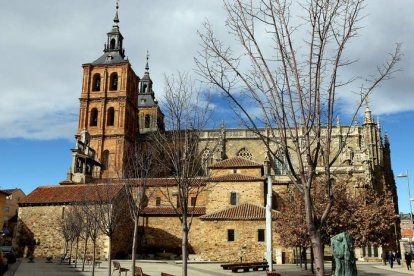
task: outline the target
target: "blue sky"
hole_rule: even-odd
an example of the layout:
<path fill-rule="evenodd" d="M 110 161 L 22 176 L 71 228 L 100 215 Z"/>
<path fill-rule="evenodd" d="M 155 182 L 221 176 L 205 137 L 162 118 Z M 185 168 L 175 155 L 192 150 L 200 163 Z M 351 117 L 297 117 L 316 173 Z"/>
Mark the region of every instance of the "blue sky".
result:
<path fill-rule="evenodd" d="M 0 11 L 0 19 L 6 39 L 0 45 L 0 52 L 4 53 L 0 70 L 0 115 L 0 188 L 21 187 L 27 194 L 37 186 L 55 184 L 65 179 L 69 166 L 77 123 L 82 73 L 81 64 L 92 61 L 101 55 L 107 32 L 111 28 L 114 9 L 114 1 L 58 1 L 46 0 L 41 2 L 20 0 L 10 1 L 0 0 L 5 3 Z M 412 77 L 414 73 L 414 38 L 412 34 L 414 19 L 411 12 L 414 8 L 414 0 L 368 0 L 365 12 L 367 16 L 361 23 L 360 35 L 349 50 L 349 55 L 359 59 L 359 65 L 353 69 L 358 75 L 371 72 L 385 60 L 386 54 L 392 50 L 396 42 L 403 42 L 403 59 L 400 65 L 401 71 L 391 80 L 384 84 L 370 100 L 370 107 L 375 116 L 379 115 L 383 133 L 387 131 L 390 137 L 393 167 L 395 175 L 408 169 L 414 189 L 414 128 L 414 98 Z M 150 72 L 154 83 L 156 95 L 162 98 L 163 74 L 172 74 L 179 70 L 189 72 L 194 68 L 193 59 L 199 49 L 197 33 L 204 19 L 208 18 L 220 37 L 227 37 L 221 1 L 200 0 L 194 1 L 183 0 L 169 1 L 156 0 L 147 2 L 126 0 L 120 2 L 120 28 L 125 38 L 126 53 L 138 75 L 142 75 L 144 71 L 146 51 L 150 51 Z M 409 211 L 406 179 L 397 179 L 400 211 Z M 218 116 L 227 119 L 229 115 L 217 109 Z"/>

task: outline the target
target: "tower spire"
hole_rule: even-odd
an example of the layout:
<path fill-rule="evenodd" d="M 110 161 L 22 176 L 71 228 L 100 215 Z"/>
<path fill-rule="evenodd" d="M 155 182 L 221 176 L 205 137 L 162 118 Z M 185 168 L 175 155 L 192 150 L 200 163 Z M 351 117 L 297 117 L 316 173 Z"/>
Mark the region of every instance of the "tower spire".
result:
<path fill-rule="evenodd" d="M 146 66 L 145 67 L 146 73 L 149 72 L 149 52 L 147 49 L 146 62 Z"/>
<path fill-rule="evenodd" d="M 113 20 L 116 25 L 118 25 L 119 21 L 118 13 L 119 5 L 119 0 L 116 0 L 116 11 L 115 16 Z"/>

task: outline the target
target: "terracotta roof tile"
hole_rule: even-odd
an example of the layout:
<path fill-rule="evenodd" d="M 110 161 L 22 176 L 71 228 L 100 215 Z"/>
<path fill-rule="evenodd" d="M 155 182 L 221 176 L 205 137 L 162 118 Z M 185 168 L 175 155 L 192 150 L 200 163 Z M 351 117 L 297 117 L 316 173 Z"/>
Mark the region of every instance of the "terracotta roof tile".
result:
<path fill-rule="evenodd" d="M 253 161 L 240 157 L 234 157 L 232 158 L 226 159 L 224 160 L 211 165 L 210 168 L 236 168 L 244 167 L 242 168 L 249 167 L 256 167 L 258 168 L 263 166 L 263 165 Z"/>
<path fill-rule="evenodd" d="M 413 231 L 409 229 L 403 229 L 405 230 L 401 230 L 401 236 L 408 237 L 412 237 L 413 235 Z"/>
<path fill-rule="evenodd" d="M 143 209 L 143 214 L 146 215 L 176 215 L 176 213 L 174 209 L 170 207 L 147 207 Z M 204 215 L 206 211 L 206 208 L 204 207 L 194 207 L 194 215 Z M 191 207 L 189 207 L 189 212 L 190 214 L 193 212 L 193 208 Z"/>
<path fill-rule="evenodd" d="M 115 195 L 122 189 L 123 185 L 110 185 L 78 184 L 76 185 L 45 186 L 41 186 L 37 188 L 28 195 L 18 202 L 20 206 L 31 205 L 57 204 L 78 203 L 88 201 L 96 201 L 104 199 L 108 200 L 112 200 Z"/>
<path fill-rule="evenodd" d="M 233 174 L 229 174 L 220 176 L 212 177 L 209 180 L 209 182 L 236 182 L 255 181 L 264 181 L 264 179 L 263 177 L 259 177 L 249 176 L 235 173 Z"/>
<path fill-rule="evenodd" d="M 145 183 L 148 187 L 160 187 L 173 186 L 177 185 L 177 181 L 173 178 L 154 178 L 140 179 L 136 178 L 138 179 L 113 179 L 109 180 L 105 179 L 97 179 L 92 183 L 98 184 L 108 182 L 115 184 L 124 184 L 137 185 L 137 186 L 141 185 Z M 197 181 L 203 182 L 205 180 L 202 178 L 193 179 L 194 183 Z"/>
<path fill-rule="evenodd" d="M 247 203 L 245 203 L 234 207 L 204 215 L 199 218 L 205 220 L 265 220 L 266 216 L 265 212 L 267 208 Z M 272 210 L 272 218 L 275 219 L 277 212 Z"/>

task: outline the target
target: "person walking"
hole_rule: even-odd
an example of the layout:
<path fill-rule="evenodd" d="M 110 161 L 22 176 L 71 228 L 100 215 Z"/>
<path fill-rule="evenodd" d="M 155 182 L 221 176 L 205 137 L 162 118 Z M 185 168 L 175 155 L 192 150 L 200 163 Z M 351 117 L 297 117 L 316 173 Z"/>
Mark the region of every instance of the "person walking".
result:
<path fill-rule="evenodd" d="M 408 270 L 412 270 L 411 266 L 411 262 L 412 258 L 410 253 L 409 252 L 405 252 L 405 259 L 406 265 Z"/>
<path fill-rule="evenodd" d="M 386 265 L 387 259 L 387 254 L 384 250 L 381 255 L 382 261 L 383 261 L 383 265 Z"/>
<path fill-rule="evenodd" d="M 389 251 L 388 256 L 388 260 L 391 268 L 393 268 L 393 263 L 395 259 L 395 257 L 392 251 Z"/>
<path fill-rule="evenodd" d="M 395 254 L 395 258 L 397 262 L 398 265 L 401 265 L 401 261 L 400 263 L 401 259 L 401 255 L 399 251 L 398 250 Z"/>

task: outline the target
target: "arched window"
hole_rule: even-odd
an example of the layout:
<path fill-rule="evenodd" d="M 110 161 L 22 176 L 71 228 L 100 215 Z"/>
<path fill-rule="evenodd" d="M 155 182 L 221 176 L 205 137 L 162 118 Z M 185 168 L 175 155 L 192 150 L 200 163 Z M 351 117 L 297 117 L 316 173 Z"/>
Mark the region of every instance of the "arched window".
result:
<path fill-rule="evenodd" d="M 146 93 L 147 91 L 147 84 L 144 84 L 143 87 L 142 91 L 143 89 L 142 93 Z"/>
<path fill-rule="evenodd" d="M 113 107 L 110 107 L 107 112 L 107 126 L 113 126 L 114 124 L 114 118 L 115 114 L 114 109 Z"/>
<path fill-rule="evenodd" d="M 245 149 L 247 148 L 243 148 L 238 152 L 237 156 L 244 158 L 248 160 L 252 160 L 252 155 L 249 150 Z"/>
<path fill-rule="evenodd" d="M 98 112 L 97 108 L 93 108 L 91 111 L 90 118 L 90 126 L 97 126 L 98 124 Z"/>
<path fill-rule="evenodd" d="M 102 160 L 102 163 L 103 169 L 106 170 L 109 168 L 109 151 L 107 150 L 106 149 L 103 153 L 102 158 L 101 162 Z"/>
<path fill-rule="evenodd" d="M 111 49 L 115 49 L 115 44 L 116 42 L 114 38 L 112 39 L 111 39 L 110 43 L 110 47 Z"/>
<path fill-rule="evenodd" d="M 93 78 L 92 91 L 100 91 L 100 87 L 101 77 L 99 73 L 97 73 L 93 75 Z"/>
<path fill-rule="evenodd" d="M 116 72 L 115 72 L 110 75 L 110 90 L 117 90 L 118 86 L 118 76 Z"/>
<path fill-rule="evenodd" d="M 145 128 L 150 128 L 151 122 L 151 115 L 147 114 L 145 117 Z"/>
<path fill-rule="evenodd" d="M 282 152 L 278 152 L 280 153 L 277 153 L 277 158 L 275 158 L 275 175 L 287 175 L 289 168 L 289 167 L 286 155 Z"/>

